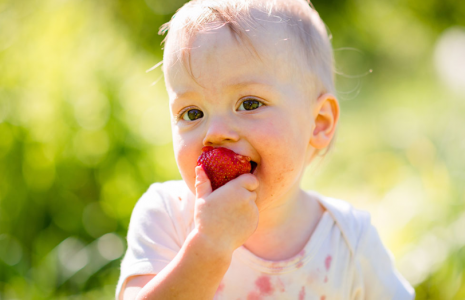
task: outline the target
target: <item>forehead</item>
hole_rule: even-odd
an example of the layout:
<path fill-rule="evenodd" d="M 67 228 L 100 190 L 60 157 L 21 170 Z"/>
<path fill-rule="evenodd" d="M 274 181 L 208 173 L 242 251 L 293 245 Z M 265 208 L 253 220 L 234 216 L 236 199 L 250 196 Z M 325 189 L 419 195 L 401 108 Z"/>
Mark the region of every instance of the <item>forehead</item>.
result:
<path fill-rule="evenodd" d="M 165 49 L 164 70 L 168 89 L 186 89 L 194 83 L 201 86 L 207 86 L 214 81 L 217 88 L 232 82 L 238 82 L 246 80 L 263 81 L 273 85 L 273 81 L 286 82 L 301 82 L 308 81 L 310 73 L 306 67 L 307 63 L 302 46 L 299 42 L 298 38 L 281 24 L 270 22 L 260 25 L 247 31 L 247 38 L 236 37 L 226 25 L 217 29 L 196 34 L 189 45 L 188 54 L 184 56 L 179 55 L 182 47 L 177 40 L 171 40 Z"/>

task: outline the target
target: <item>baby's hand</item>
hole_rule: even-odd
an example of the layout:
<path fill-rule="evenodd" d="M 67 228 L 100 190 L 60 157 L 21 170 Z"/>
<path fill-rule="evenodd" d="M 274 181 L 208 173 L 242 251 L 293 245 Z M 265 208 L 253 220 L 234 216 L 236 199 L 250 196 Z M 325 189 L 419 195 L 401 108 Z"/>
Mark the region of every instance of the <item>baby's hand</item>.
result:
<path fill-rule="evenodd" d="M 256 193 L 259 183 L 256 177 L 250 173 L 242 175 L 232 180 L 216 190 L 212 193 L 211 183 L 201 166 L 195 167 L 196 177 L 196 198 L 194 219 L 197 232 L 203 236 L 216 251 L 224 251 L 232 253 L 235 249 L 239 247 L 253 234 L 257 227 L 259 215 L 258 209 L 255 203 L 256 197 Z"/>

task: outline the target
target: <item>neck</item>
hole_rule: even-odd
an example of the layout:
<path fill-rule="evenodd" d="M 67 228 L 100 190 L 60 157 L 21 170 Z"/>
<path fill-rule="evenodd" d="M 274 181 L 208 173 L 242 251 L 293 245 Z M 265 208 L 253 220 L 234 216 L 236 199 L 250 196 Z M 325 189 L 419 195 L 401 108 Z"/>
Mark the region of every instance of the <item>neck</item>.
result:
<path fill-rule="evenodd" d="M 259 223 L 257 228 L 253 235 L 248 239 L 244 245 L 249 251 L 264 259 L 273 260 L 281 260 L 290 258 L 297 254 L 304 248 L 312 234 L 322 214 L 322 209 L 318 202 L 299 188 L 287 194 L 286 197 L 280 197 L 280 201 L 276 200 L 272 201 L 264 207 L 259 206 L 260 212 Z"/>
<path fill-rule="evenodd" d="M 274 199 L 265 203 L 257 203 L 258 205 L 260 214 L 258 227 L 254 233 L 258 235 L 268 234 L 271 232 L 278 230 L 290 222 L 288 221 L 297 215 L 301 208 L 304 192 L 298 187 L 289 191 L 277 199 Z"/>

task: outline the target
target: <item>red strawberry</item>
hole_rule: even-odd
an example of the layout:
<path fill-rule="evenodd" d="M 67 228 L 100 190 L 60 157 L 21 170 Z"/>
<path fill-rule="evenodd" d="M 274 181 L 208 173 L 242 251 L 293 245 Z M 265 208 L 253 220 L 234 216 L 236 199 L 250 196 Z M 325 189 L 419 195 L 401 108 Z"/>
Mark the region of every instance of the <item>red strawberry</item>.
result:
<path fill-rule="evenodd" d="M 222 186 L 233 179 L 241 175 L 252 171 L 252 166 L 249 157 L 238 154 L 231 150 L 223 147 L 214 148 L 210 146 L 202 147 L 203 153 L 198 157 L 197 165 L 202 167 L 211 182 L 212 190 L 214 190 Z"/>

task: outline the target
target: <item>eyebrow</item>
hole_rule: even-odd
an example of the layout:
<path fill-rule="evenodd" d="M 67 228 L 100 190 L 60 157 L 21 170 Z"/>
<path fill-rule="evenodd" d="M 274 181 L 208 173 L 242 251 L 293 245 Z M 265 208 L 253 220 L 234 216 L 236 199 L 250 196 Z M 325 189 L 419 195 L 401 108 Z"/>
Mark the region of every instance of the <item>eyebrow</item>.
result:
<path fill-rule="evenodd" d="M 270 87 L 274 86 L 266 82 L 264 82 L 251 80 L 249 81 L 243 81 L 230 84 L 229 83 L 226 87 L 226 89 L 236 89 L 243 88 L 249 86 L 256 85 L 260 85 Z"/>
<path fill-rule="evenodd" d="M 243 88 L 250 86 L 264 86 L 268 88 L 274 88 L 274 86 L 273 85 L 266 82 L 257 81 L 253 80 L 250 80 L 246 81 L 241 81 L 232 83 L 225 86 L 225 90 L 235 90 Z M 198 91 L 189 90 L 188 91 L 184 91 L 179 93 L 176 93 L 176 98 L 174 99 L 180 100 L 178 99 L 189 98 L 198 97 L 199 95 Z"/>
<path fill-rule="evenodd" d="M 180 99 L 198 97 L 199 95 L 199 93 L 195 91 L 190 90 L 188 91 L 187 91 L 179 93 L 175 93 L 176 95 L 175 100 L 179 100 Z"/>

